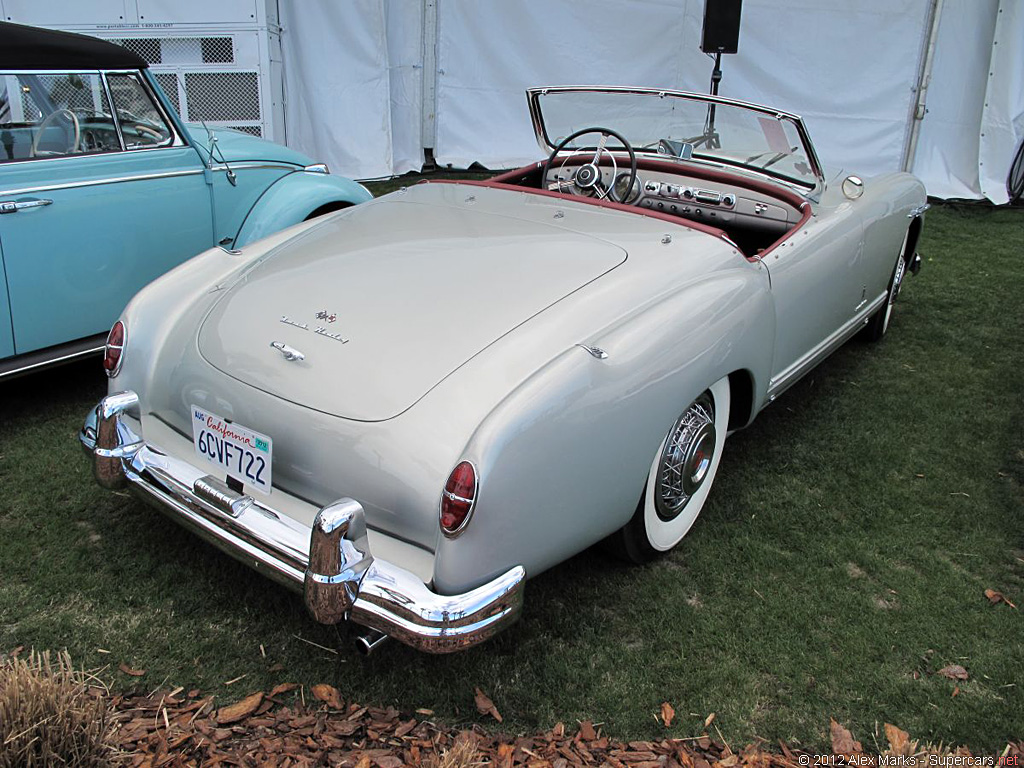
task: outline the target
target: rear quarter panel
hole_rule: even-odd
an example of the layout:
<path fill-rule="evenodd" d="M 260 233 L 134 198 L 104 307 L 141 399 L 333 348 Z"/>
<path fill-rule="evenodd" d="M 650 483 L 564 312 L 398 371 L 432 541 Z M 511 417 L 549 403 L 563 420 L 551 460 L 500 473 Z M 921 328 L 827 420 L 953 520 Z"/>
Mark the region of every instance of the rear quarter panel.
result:
<path fill-rule="evenodd" d="M 531 577 L 595 543 L 627 523 L 638 504 L 655 451 L 674 420 L 703 391 L 720 378 L 741 369 L 755 376 L 755 388 L 763 393 L 772 361 L 774 314 L 765 270 L 737 256 L 732 265 L 676 290 L 588 340 L 608 352 L 608 358 L 600 361 L 578 346 L 568 348 L 513 391 L 482 422 L 465 449 L 465 457 L 476 464 L 482 483 L 474 519 L 457 539 L 440 538 L 435 565 L 435 586 L 442 591 L 456 591 L 522 563 Z"/>

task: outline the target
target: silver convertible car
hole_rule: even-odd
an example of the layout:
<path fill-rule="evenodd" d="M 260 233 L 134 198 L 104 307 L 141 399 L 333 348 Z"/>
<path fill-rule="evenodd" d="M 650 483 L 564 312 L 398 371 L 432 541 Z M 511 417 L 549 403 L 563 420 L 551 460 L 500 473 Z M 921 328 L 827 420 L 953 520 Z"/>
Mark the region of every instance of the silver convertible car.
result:
<path fill-rule="evenodd" d="M 419 184 L 324 218 L 298 225 L 233 252 L 212 249 L 152 283 L 135 297 L 112 330 L 104 361 L 111 391 L 88 416 L 81 437 L 102 487 L 127 487 L 223 550 L 279 582 L 302 590 L 311 615 L 324 624 L 349 620 L 369 628 L 361 639 L 368 650 L 387 635 L 427 652 L 449 652 L 482 642 L 514 621 L 522 609 L 525 580 L 605 538 L 626 558 L 640 562 L 673 548 L 689 530 L 711 490 L 728 434 L 749 424 L 756 414 L 852 336 L 883 337 L 906 271 L 916 271 L 926 190 L 904 172 L 865 179 L 823 171 L 799 116 L 725 98 L 639 88 L 551 87 L 527 92 L 533 121 L 547 159 L 485 181 L 439 181 Z"/>

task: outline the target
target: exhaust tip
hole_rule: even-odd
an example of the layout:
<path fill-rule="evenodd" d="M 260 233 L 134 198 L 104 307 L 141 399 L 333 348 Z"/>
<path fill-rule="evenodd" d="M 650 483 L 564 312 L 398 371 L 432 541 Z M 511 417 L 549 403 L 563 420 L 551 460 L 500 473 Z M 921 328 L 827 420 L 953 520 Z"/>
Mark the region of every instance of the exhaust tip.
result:
<path fill-rule="evenodd" d="M 356 638 L 356 643 L 358 651 L 364 656 L 368 656 L 378 649 L 388 639 L 388 635 L 375 629 L 369 629 L 365 634 L 361 635 Z"/>

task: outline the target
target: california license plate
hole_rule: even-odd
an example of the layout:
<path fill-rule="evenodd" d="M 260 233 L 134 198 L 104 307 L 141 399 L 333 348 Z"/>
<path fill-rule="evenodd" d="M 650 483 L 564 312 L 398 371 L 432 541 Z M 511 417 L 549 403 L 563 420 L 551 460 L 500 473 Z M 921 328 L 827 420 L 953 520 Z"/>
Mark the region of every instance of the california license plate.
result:
<path fill-rule="evenodd" d="M 245 485 L 264 494 L 271 494 L 272 468 L 272 442 L 271 438 L 191 405 L 194 447 L 198 455 L 207 462 L 211 463 Z"/>

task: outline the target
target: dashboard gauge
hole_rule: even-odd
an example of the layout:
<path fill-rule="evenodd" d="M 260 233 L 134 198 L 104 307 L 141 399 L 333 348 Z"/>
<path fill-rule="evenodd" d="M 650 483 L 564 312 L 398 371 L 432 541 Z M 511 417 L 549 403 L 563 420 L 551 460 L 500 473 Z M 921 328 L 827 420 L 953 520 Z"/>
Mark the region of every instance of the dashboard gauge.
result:
<path fill-rule="evenodd" d="M 616 176 L 613 188 L 613 198 L 617 201 L 628 204 L 636 202 L 641 193 L 642 183 L 639 177 L 635 177 L 631 188 L 627 188 L 630 172 L 622 172 Z"/>

